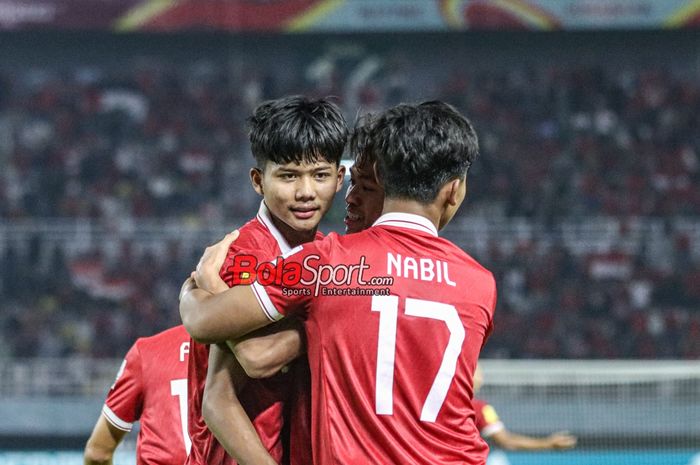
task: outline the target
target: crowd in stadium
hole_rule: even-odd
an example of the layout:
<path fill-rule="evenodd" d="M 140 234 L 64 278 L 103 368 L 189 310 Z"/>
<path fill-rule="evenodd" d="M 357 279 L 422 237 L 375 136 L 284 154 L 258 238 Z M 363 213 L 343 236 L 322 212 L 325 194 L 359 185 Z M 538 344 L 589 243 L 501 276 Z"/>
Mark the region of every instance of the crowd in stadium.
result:
<path fill-rule="evenodd" d="M 679 221 L 700 216 L 700 83 L 670 69 L 625 72 L 590 68 L 565 69 L 466 71 L 457 69 L 430 90 L 416 88 L 407 67 L 385 65 L 361 83 L 342 79 L 343 73 L 291 73 L 305 78 L 283 82 L 257 68 L 233 73 L 226 66 L 199 63 L 188 66 L 147 65 L 123 71 L 90 66 L 63 73 L 33 68 L 5 74 L 0 80 L 0 160 L 0 217 L 2 221 L 87 218 L 102 224 L 158 218 L 176 219 L 191 224 L 218 222 L 232 225 L 256 211 L 259 199 L 249 186 L 248 169 L 251 164 L 244 120 L 259 101 L 292 92 L 337 96 L 351 123 L 357 112 L 429 96 L 453 103 L 473 121 L 480 135 L 481 155 L 470 174 L 470 196 L 456 223 L 479 218 L 496 222 L 523 221 L 541 226 L 542 233 L 508 246 L 493 240 L 479 260 L 496 273 L 499 293 L 494 333 L 483 351 L 486 357 L 533 358 L 697 358 L 700 348 L 700 230 L 678 226 Z M 180 284 L 199 256 L 184 239 L 171 241 L 157 254 L 144 252 L 137 242 L 121 241 L 118 253 L 108 253 L 98 244 L 80 253 L 51 245 L 51 233 L 37 230 L 21 246 L 6 240 L 0 256 L 3 271 L 0 280 L 6 308 L 0 317 L 3 344 L 0 354 L 27 357 L 81 354 L 102 357 L 121 357 L 137 336 L 152 334 L 178 322 L 176 298 Z M 563 221 L 585 222 L 602 217 L 618 218 L 620 226 L 607 250 L 574 249 L 553 238 Z M 636 240 L 635 250 L 629 250 L 627 222 L 641 217 L 661 224 L 662 232 Z"/>

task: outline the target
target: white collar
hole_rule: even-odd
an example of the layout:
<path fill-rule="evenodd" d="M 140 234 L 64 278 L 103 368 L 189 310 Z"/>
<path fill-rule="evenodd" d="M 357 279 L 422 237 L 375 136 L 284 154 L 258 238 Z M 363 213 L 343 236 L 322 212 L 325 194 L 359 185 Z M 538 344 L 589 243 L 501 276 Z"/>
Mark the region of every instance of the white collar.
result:
<path fill-rule="evenodd" d="M 271 214 L 263 199 L 261 202 L 259 210 L 256 218 L 266 227 L 276 240 L 282 254 L 285 254 L 291 250 L 291 248 L 287 241 L 275 225 L 272 219 Z"/>
<path fill-rule="evenodd" d="M 388 226 L 399 227 L 421 231 L 435 236 L 439 236 L 437 230 L 434 224 L 427 218 L 419 215 L 409 213 L 397 212 L 392 212 L 381 215 L 372 226 Z"/>

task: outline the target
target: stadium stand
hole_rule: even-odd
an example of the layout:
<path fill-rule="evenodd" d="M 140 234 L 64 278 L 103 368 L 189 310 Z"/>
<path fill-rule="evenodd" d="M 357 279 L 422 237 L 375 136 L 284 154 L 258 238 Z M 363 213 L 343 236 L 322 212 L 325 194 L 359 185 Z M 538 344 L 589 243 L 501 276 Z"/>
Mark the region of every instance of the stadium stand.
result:
<path fill-rule="evenodd" d="M 248 185 L 249 156 L 245 135 L 245 117 L 258 101 L 291 92 L 338 96 L 350 120 L 357 113 L 428 95 L 452 102 L 472 118 L 481 135 L 482 155 L 473 172 L 474 196 L 445 234 L 495 270 L 501 291 L 495 333 L 484 351 L 487 358 L 693 358 L 700 356 L 700 157 L 700 86 L 688 67 L 618 68 L 593 65 L 532 67 L 526 65 L 485 69 L 458 62 L 440 81 L 414 64 L 405 50 L 377 53 L 346 51 L 288 59 L 284 77 L 258 63 L 189 58 L 176 62 L 135 59 L 132 66 L 117 67 L 101 62 L 64 67 L 25 66 L 1 72 L 0 119 L 2 173 L 0 177 L 0 281 L 5 298 L 0 316 L 4 355 L 19 357 L 120 356 L 137 336 L 152 334 L 177 322 L 174 301 L 180 282 L 193 265 L 200 247 L 256 210 L 258 200 Z M 516 331 L 525 325 L 536 325 L 537 332 Z M 332 216 L 338 220 L 343 211 L 339 201 Z"/>

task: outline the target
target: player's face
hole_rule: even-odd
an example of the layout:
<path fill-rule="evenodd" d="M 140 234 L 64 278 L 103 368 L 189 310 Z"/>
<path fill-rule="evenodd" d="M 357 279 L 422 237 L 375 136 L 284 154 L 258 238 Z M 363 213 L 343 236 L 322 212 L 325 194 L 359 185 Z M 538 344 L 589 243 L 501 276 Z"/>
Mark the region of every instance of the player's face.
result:
<path fill-rule="evenodd" d="M 346 195 L 346 216 L 344 221 L 346 226 L 346 233 L 353 233 L 361 231 L 371 226 L 380 216 L 383 208 L 384 196 L 384 189 L 376 180 L 372 167 L 365 166 L 359 167 L 356 165 L 350 169 L 350 183 Z"/>
<path fill-rule="evenodd" d="M 263 196 L 266 204 L 276 222 L 281 222 L 292 230 L 301 233 L 315 231 L 321 219 L 331 206 L 334 196 L 341 188 L 344 175 L 344 167 L 338 167 L 333 163 L 322 160 L 312 163 L 296 163 L 278 164 L 268 161 L 263 171 L 255 168 L 251 170 L 251 180 L 256 191 Z"/>

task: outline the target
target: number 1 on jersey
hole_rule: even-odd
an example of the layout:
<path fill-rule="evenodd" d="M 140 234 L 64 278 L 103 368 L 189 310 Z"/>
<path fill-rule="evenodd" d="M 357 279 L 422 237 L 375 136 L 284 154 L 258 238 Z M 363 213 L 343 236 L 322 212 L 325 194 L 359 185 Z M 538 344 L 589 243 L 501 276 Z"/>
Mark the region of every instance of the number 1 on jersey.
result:
<path fill-rule="evenodd" d="M 438 302 L 410 298 L 406 298 L 405 315 L 444 321 L 450 333 L 449 340 L 444 352 L 441 364 L 421 411 L 421 421 L 435 422 L 438 414 L 444 402 L 456 370 L 456 366 L 465 336 L 465 329 L 454 306 Z M 380 313 L 378 338 L 376 380 L 375 389 L 375 410 L 378 415 L 393 415 L 393 392 L 397 326 L 398 322 L 398 296 L 372 296 L 371 310 Z"/>
<path fill-rule="evenodd" d="M 187 379 L 175 379 L 171 381 L 171 395 L 178 397 L 180 417 L 181 421 L 182 434 L 186 452 L 189 454 L 191 447 L 191 441 L 188 430 L 188 422 L 187 399 L 188 395 L 187 390 Z"/>

